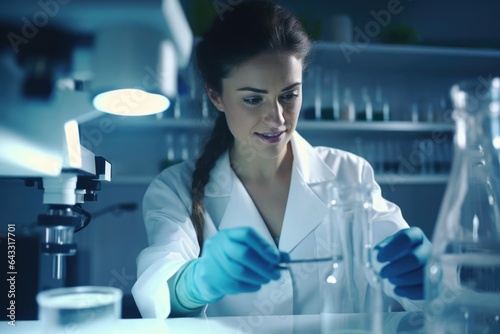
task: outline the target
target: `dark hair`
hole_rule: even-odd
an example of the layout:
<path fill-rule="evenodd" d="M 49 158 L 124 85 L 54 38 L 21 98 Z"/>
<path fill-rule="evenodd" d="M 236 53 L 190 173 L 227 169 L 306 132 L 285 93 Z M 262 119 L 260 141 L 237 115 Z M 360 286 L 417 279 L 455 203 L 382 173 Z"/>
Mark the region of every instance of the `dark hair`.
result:
<path fill-rule="evenodd" d="M 211 89 L 220 94 L 222 93 L 222 79 L 226 78 L 234 67 L 251 58 L 263 53 L 288 54 L 297 56 L 302 59 L 306 67 L 312 43 L 304 28 L 295 16 L 286 9 L 270 1 L 245 1 L 235 7 L 230 8 L 214 21 L 209 31 L 205 33 L 201 41 L 196 47 L 196 56 L 198 68 L 206 87 Z M 201 155 L 196 162 L 192 178 L 192 207 L 191 216 L 201 250 L 203 246 L 204 210 L 203 200 L 205 186 L 208 182 L 210 172 L 218 158 L 233 144 L 234 138 L 229 129 L 225 117 L 225 113 L 219 113 L 213 129 Z"/>

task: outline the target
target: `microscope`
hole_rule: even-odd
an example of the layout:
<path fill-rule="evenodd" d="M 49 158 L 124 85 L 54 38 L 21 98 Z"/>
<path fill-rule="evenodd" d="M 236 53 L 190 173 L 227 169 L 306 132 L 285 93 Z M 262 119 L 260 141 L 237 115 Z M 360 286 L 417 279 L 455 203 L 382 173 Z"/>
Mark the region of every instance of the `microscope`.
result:
<path fill-rule="evenodd" d="M 81 203 L 98 200 L 96 191 L 100 190 L 102 180 L 111 182 L 111 164 L 102 157 L 96 157 L 89 150 L 85 155 L 89 161 L 89 169 L 65 170 L 57 177 L 45 177 L 39 181 L 39 187 L 43 188 L 43 202 L 48 205 L 48 212 L 39 215 L 37 223 L 39 227 L 43 228 L 43 239 L 41 245 L 41 252 L 53 257 L 52 277 L 56 279 L 64 278 L 65 256 L 76 255 L 76 244 L 74 240 L 74 234 L 85 228 L 91 221 L 91 215 L 81 207 Z M 34 182 L 28 178 L 27 183 Z"/>
<path fill-rule="evenodd" d="M 83 146 L 80 141 L 79 125 L 101 116 L 102 112 L 122 116 L 134 116 L 149 115 L 165 111 L 177 93 L 178 70 L 189 66 L 193 37 L 182 8 L 178 0 L 129 1 L 123 4 L 112 0 L 74 0 L 70 3 L 57 1 L 41 2 L 29 1 L 0 3 L 0 35 L 5 36 L 0 41 L 0 145 L 0 178 L 23 179 L 28 186 L 38 185 L 43 191 L 43 204 L 47 205 L 47 211 L 38 216 L 37 225 L 42 229 L 41 252 L 53 256 L 52 277 L 59 280 L 64 277 L 66 257 L 76 254 L 75 234 L 89 225 L 91 215 L 81 207 L 83 203 L 96 200 L 102 182 L 111 182 L 111 163 Z"/>
<path fill-rule="evenodd" d="M 61 281 L 65 276 L 65 257 L 77 254 L 74 235 L 89 224 L 92 216 L 80 206 L 85 202 L 97 200 L 97 191 L 101 189 L 101 182 L 111 182 L 111 164 L 105 158 L 98 156 L 80 144 L 79 126 L 78 119 L 89 112 L 90 105 L 85 94 L 75 83 L 71 89 L 60 86 L 61 77 L 66 81 L 71 80 L 76 83 L 78 79 L 71 79 L 71 56 L 75 48 L 88 41 L 88 36 L 67 33 L 59 29 L 49 28 L 39 31 L 38 37 L 16 54 L 11 45 L 0 44 L 0 74 L 2 88 L 0 94 L 2 102 L 0 109 L 0 177 L 22 179 L 28 187 L 36 184 L 43 192 L 43 202 L 48 208 L 46 212 L 38 216 L 37 226 L 42 230 L 40 252 L 53 257 L 52 278 Z M 8 32 L 16 31 L 14 26 L 8 26 L 1 29 Z M 55 41 L 61 44 L 55 49 Z"/>

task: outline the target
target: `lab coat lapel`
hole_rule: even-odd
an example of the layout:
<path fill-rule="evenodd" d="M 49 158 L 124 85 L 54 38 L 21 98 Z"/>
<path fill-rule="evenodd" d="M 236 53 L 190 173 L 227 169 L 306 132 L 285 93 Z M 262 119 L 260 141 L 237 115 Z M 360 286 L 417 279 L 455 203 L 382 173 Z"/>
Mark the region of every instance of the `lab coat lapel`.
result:
<path fill-rule="evenodd" d="M 252 200 L 250 196 L 241 182 L 235 175 L 233 181 L 233 187 L 227 207 L 219 226 L 219 230 L 222 229 L 238 227 L 251 227 L 271 245 L 276 245 L 258 210 Z"/>
<path fill-rule="evenodd" d="M 279 244 L 280 250 L 287 252 L 291 251 L 309 234 L 313 231 L 320 222 L 324 219 L 327 214 L 327 210 L 326 205 L 322 202 L 305 182 L 297 169 L 294 169 L 291 182 L 287 206 Z"/>
<path fill-rule="evenodd" d="M 296 132 L 292 138 L 292 147 L 294 155 L 294 164 L 286 211 L 279 246 L 280 250 L 290 252 L 324 220 L 328 213 L 326 204 L 327 200 L 325 191 L 327 182 L 332 182 L 336 175 L 333 172 L 316 153 L 313 147 L 308 143 Z"/>
<path fill-rule="evenodd" d="M 292 176 L 285 215 L 279 245 L 280 250 L 289 252 L 293 249 L 322 222 L 327 215 L 325 185 L 335 179 L 335 174 L 317 154 L 312 146 L 296 132 L 291 140 L 294 157 Z M 205 189 L 205 195 L 212 205 L 223 211 L 222 217 L 219 224 L 216 228 L 221 229 L 248 226 L 253 228 L 266 240 L 273 246 L 275 243 L 266 225 L 247 191 L 230 166 L 228 151 L 217 162 L 212 171 L 210 180 Z"/>

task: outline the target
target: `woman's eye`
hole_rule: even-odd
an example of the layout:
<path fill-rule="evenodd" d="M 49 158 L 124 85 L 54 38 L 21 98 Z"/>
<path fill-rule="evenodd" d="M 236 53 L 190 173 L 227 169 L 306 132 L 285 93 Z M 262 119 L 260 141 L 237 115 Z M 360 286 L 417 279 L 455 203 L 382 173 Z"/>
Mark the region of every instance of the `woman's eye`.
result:
<path fill-rule="evenodd" d="M 251 106 L 255 106 L 259 104 L 262 100 L 262 98 L 258 97 L 253 97 L 251 98 L 247 98 L 243 99 L 244 103 L 249 105 Z"/>
<path fill-rule="evenodd" d="M 288 93 L 282 96 L 282 100 L 284 100 L 286 102 L 292 102 L 296 97 L 297 99 L 298 95 L 297 93 Z"/>

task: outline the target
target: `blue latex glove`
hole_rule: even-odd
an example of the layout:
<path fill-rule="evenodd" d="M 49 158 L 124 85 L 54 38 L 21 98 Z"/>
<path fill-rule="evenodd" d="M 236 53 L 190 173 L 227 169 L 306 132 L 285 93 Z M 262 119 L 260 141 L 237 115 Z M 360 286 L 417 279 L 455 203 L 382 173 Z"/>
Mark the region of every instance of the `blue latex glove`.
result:
<path fill-rule="evenodd" d="M 424 268 L 431 251 L 431 244 L 421 229 L 414 227 L 404 229 L 385 239 L 376 246 L 374 250 L 378 250 L 377 259 L 380 262 L 389 262 L 380 270 L 380 276 L 387 279 L 396 286 L 394 292 L 400 296 L 415 300 L 422 299 L 424 294 L 423 290 Z"/>
<path fill-rule="evenodd" d="M 278 266 L 281 257 L 280 252 L 265 241 L 252 229 L 246 227 L 222 230 L 205 242 L 202 256 L 191 263 L 183 273 L 186 279 L 187 295 L 191 301 L 201 304 L 213 303 L 228 294 L 233 294 L 258 291 L 262 285 L 280 277 Z"/>

